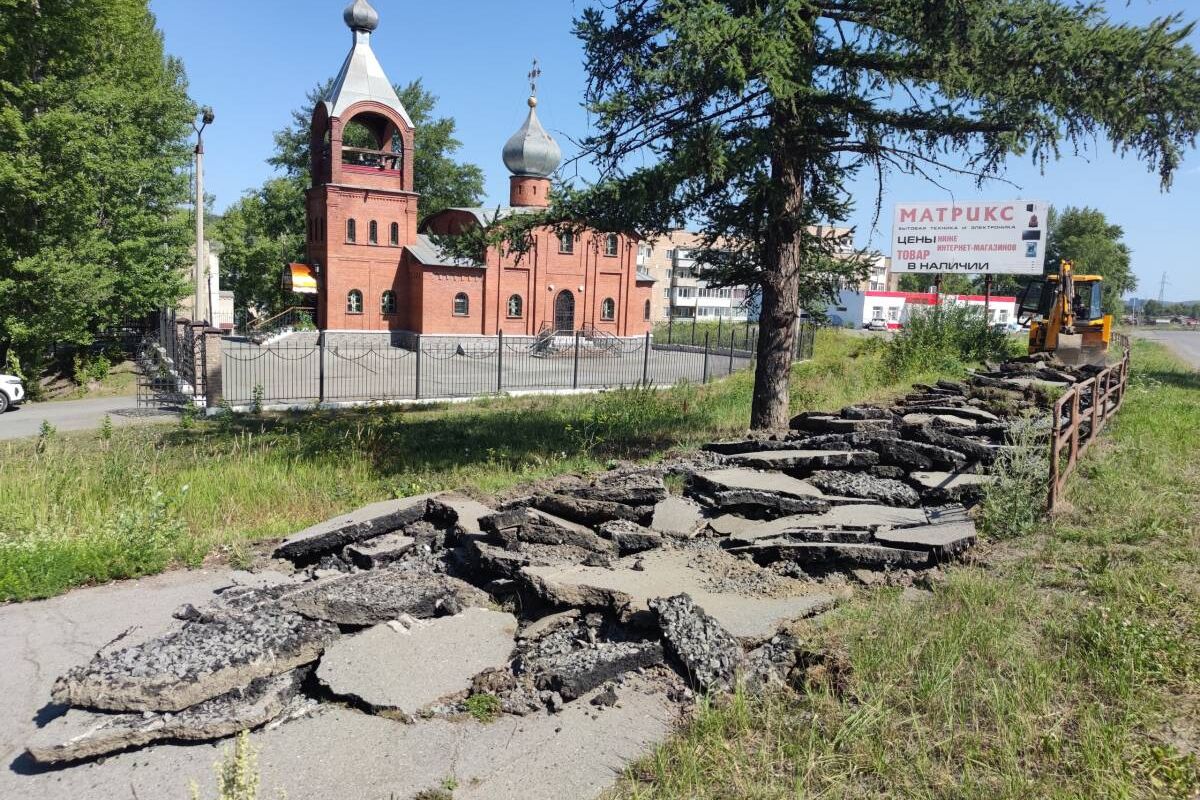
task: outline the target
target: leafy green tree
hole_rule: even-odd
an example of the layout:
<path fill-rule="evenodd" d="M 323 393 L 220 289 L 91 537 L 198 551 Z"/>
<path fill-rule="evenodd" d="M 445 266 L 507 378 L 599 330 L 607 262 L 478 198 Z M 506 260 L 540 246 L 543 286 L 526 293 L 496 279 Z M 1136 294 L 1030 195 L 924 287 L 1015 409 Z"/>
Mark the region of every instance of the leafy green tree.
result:
<path fill-rule="evenodd" d="M 211 237 L 222 244 L 220 256 L 223 288 L 234 292 L 236 309 L 254 308 L 265 313 L 278 313 L 295 301 L 281 286 L 281 272 L 284 264 L 304 259 L 306 229 L 304 187 L 297 178 L 277 177 L 269 180 L 234 203 L 213 223 Z"/>
<path fill-rule="evenodd" d="M 943 294 L 973 294 L 979 291 L 979 284 L 974 280 L 966 275 L 954 274 L 942 275 L 941 290 Z M 932 274 L 905 274 L 900 277 L 899 284 L 900 291 L 917 292 L 927 292 L 932 291 L 935 284 L 936 276 Z"/>
<path fill-rule="evenodd" d="M 413 162 L 415 191 L 421 195 L 420 212 L 426 216 L 448 207 L 478 205 L 483 194 L 483 172 L 477 165 L 455 161 L 454 154 L 462 147 L 455 135 L 456 123 L 452 117 L 435 117 L 437 97 L 425 89 L 421 81 L 417 80 L 395 88 L 416 129 Z M 307 181 L 309 169 L 309 132 L 312 110 L 328 93 L 333 81 L 327 81 L 308 92 L 306 106 L 293 111 L 291 125 L 275 134 L 276 153 L 267 162 L 293 177 Z"/>
<path fill-rule="evenodd" d="M 1083 274 L 1098 274 L 1104 277 L 1103 303 L 1106 313 L 1120 314 L 1123 307 L 1123 296 L 1137 288 L 1137 280 L 1132 270 L 1130 248 L 1122 241 L 1123 231 L 1120 225 L 1111 224 L 1100 210 L 1089 208 L 1066 207 L 1061 213 L 1051 208 L 1048 222 L 1047 257 L 1047 270 L 1054 273 L 1062 260 L 1073 261 L 1076 272 Z"/>
<path fill-rule="evenodd" d="M 1082 149 L 1104 134 L 1119 154 L 1133 154 L 1158 172 L 1165 189 L 1200 127 L 1200 60 L 1185 42 L 1193 27 L 1172 16 L 1144 27 L 1112 24 L 1101 4 L 1048 0 L 611 0 L 586 8 L 576 23 L 589 76 L 585 100 L 596 124 L 582 151 L 598 165 L 601 182 L 580 193 L 563 192 L 548 219 L 584 219 L 603 229 L 660 232 L 686 219 L 698 222 L 709 243 L 743 243 L 724 267 L 761 287 L 761 331 L 750 424 L 758 429 L 786 427 L 793 330 L 805 284 L 813 281 L 812 261 L 828 256 L 828 241 L 814 230 L 846 219 L 852 207 L 850 182 L 864 170 L 883 179 L 894 170 L 919 174 L 942 168 L 968 173 L 983 181 L 1002 172 L 1008 156 L 1028 156 L 1043 167 L 1061 152 Z"/>
<path fill-rule="evenodd" d="M 0 364 L 11 349 L 33 373 L 50 343 L 87 343 L 103 328 L 141 317 L 186 293 L 181 268 L 188 262 L 189 224 L 180 206 L 188 198 L 189 122 L 193 115 L 180 62 L 167 56 L 146 0 L 0 0 Z"/>

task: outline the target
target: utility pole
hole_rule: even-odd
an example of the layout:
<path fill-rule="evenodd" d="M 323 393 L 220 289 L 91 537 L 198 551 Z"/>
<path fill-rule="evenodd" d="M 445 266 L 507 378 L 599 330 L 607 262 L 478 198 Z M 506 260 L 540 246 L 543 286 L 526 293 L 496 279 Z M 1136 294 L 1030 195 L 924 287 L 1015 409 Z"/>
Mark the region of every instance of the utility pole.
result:
<path fill-rule="evenodd" d="M 1160 305 L 1164 304 L 1165 300 L 1165 288 L 1167 284 L 1167 273 L 1164 271 L 1161 278 L 1160 285 L 1160 290 L 1158 298 Z"/>
<path fill-rule="evenodd" d="M 203 130 L 216 119 L 212 107 L 204 106 L 200 113 L 200 124 L 192 123 L 197 135 L 197 142 L 194 152 L 196 234 L 194 276 L 194 286 L 195 290 L 192 319 L 193 323 L 208 322 L 209 311 L 206 304 L 209 294 L 207 286 L 207 249 L 205 240 L 204 223 L 205 205 L 203 183 Z"/>

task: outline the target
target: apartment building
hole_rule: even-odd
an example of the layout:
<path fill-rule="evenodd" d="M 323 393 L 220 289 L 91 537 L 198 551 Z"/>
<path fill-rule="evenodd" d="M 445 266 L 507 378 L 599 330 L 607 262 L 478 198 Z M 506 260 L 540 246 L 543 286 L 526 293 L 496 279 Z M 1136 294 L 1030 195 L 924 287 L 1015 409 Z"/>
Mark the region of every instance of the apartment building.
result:
<path fill-rule="evenodd" d="M 744 321 L 755 314 L 750 293 L 746 287 L 715 288 L 697 274 L 697 265 L 693 254 L 700 246 L 700 235 L 683 230 L 678 230 L 658 240 L 642 242 L 639 248 L 637 263 L 639 271 L 649 273 L 656 281 L 651 298 L 651 322 L 660 322 L 670 319 Z"/>

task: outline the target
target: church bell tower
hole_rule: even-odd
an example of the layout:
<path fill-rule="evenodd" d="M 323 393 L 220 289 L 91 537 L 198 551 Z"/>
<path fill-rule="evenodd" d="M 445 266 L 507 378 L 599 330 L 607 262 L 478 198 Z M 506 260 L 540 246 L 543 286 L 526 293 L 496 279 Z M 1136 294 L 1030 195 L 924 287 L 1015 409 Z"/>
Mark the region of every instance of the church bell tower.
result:
<path fill-rule="evenodd" d="M 310 164 L 311 186 L 307 194 L 307 253 L 318 284 L 317 324 L 322 330 L 383 331 L 405 329 L 408 287 L 403 268 L 405 247 L 415 241 L 418 217 L 418 197 L 413 190 L 413 149 L 414 125 L 371 47 L 371 36 L 379 26 L 380 16 L 367 0 L 353 0 L 342 16 L 352 35 L 352 47 L 327 96 L 314 108 L 310 132 Z"/>

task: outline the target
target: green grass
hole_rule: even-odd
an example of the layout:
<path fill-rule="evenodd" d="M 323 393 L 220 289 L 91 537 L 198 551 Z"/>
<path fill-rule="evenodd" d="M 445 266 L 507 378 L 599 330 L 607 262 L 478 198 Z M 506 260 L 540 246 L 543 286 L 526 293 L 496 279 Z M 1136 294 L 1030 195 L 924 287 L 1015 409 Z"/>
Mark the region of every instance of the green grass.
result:
<path fill-rule="evenodd" d="M 632 770 L 614 797 L 627 798 L 1066 798 L 1194 798 L 1200 784 L 1200 524 L 1200 378 L 1153 344 L 1136 343 L 1133 385 L 1119 418 L 1087 455 L 1068 488 L 1070 509 L 1028 533 L 981 548 L 989 567 L 954 567 L 928 600 L 906 601 L 895 588 L 862 592 L 824 624 L 807 632 L 810 647 L 840 654 L 850 673 L 836 688 L 820 680 L 800 694 L 744 695 L 702 710 L 686 730 Z"/>
<path fill-rule="evenodd" d="M 496 695 L 488 693 L 472 694 L 465 702 L 466 712 L 480 722 L 485 724 L 495 721 L 502 711 L 501 702 Z"/>
<path fill-rule="evenodd" d="M 489 494 L 554 474 L 601 471 L 615 459 L 647 459 L 746 429 L 752 384 L 749 373 L 706 386 L 682 385 L 662 391 L 628 390 L 588 396 L 497 399 L 439 407 L 376 409 L 227 418 L 216 421 L 187 420 L 179 426 L 122 428 L 103 433 L 57 434 L 43 440 L 0 443 L 0 601 L 50 597 L 74 586 L 158 572 L 175 564 L 196 565 L 214 553 L 241 566 L 249 562 L 248 544 L 281 536 L 371 501 L 459 487 Z M 817 344 L 817 359 L 795 367 L 792 394 L 793 409 L 835 408 L 850 402 L 883 398 L 903 390 L 910 379 L 891 381 L 880 368 L 883 353 L 878 342 L 823 330 Z"/>

